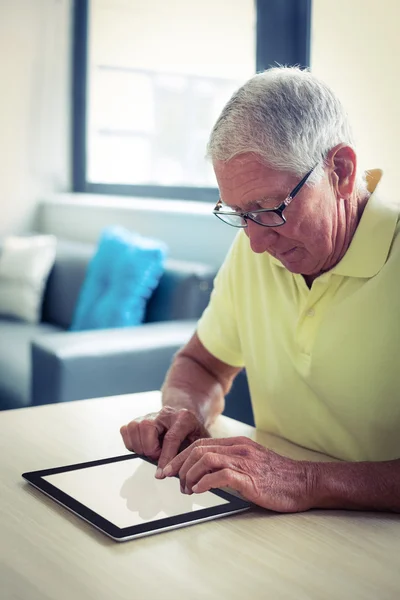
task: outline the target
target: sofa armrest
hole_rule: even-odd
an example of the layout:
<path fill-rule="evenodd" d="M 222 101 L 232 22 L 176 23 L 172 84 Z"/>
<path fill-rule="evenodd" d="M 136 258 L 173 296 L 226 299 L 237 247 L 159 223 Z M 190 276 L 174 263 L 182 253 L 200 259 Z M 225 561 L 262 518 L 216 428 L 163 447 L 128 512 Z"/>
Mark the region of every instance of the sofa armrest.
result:
<path fill-rule="evenodd" d="M 31 347 L 32 359 L 32 369 L 31 400 L 33 405 L 38 405 L 160 389 L 167 371 L 174 355 L 190 338 L 196 329 L 197 321 L 173 321 L 165 323 L 151 323 L 131 328 L 48 334 L 34 340 Z"/>

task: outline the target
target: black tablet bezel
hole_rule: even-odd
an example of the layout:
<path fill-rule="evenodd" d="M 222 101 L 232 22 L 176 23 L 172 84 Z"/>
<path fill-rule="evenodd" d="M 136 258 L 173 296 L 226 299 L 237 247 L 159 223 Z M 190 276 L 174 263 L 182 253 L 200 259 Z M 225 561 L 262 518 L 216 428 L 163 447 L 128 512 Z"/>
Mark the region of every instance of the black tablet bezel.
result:
<path fill-rule="evenodd" d="M 223 490 L 217 489 L 210 490 L 210 492 L 228 501 L 228 503 L 175 516 L 157 520 L 125 528 L 120 528 L 95 512 L 47 481 L 43 477 L 60 473 L 92 467 L 111 463 L 139 458 L 151 464 L 156 465 L 154 461 L 146 457 L 133 453 L 120 456 L 37 471 L 23 473 L 22 477 L 31 484 L 60 504 L 85 520 L 114 539 L 120 541 L 178 527 L 228 514 L 246 510 L 252 507 L 250 503 Z"/>

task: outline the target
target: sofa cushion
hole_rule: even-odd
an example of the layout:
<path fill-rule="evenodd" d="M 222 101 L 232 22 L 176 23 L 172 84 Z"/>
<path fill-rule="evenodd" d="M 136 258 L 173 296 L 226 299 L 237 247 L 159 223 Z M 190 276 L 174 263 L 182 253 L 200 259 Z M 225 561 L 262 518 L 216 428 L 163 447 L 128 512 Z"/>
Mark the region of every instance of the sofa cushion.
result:
<path fill-rule="evenodd" d="M 165 269 L 158 286 L 146 305 L 145 323 L 198 318 L 208 304 L 216 269 L 206 264 L 172 259 L 166 259 Z M 93 244 L 58 239 L 56 261 L 48 281 L 43 305 L 42 320 L 68 330 L 72 320 L 79 294 L 85 278 L 88 265 L 95 251 Z"/>
<path fill-rule="evenodd" d="M 67 330 L 70 327 L 78 297 L 85 277 L 88 264 L 94 253 L 94 246 L 90 244 L 63 240 L 58 240 L 56 259 L 55 264 L 50 274 L 43 303 L 42 320 L 46 322 L 57 326 Z"/>
<path fill-rule="evenodd" d="M 143 320 L 147 301 L 157 286 L 164 269 L 164 265 L 167 248 L 164 242 L 142 236 L 119 226 L 105 228 L 100 237 L 97 250 L 88 267 L 86 277 L 79 298 L 71 327 L 72 331 L 128 327 L 140 325 Z"/>
<path fill-rule="evenodd" d="M 0 256 L 0 316 L 11 317 L 36 324 L 40 321 L 41 306 L 47 280 L 55 259 L 56 251 L 56 238 L 52 235 L 29 235 L 25 236 L 9 236 L 4 239 Z"/>
<path fill-rule="evenodd" d="M 50 332 L 59 331 L 59 328 L 47 324 L 34 325 L 20 322 L 16 320 L 1 318 L 0 324 L 0 410 L 23 407 L 30 405 L 31 361 L 31 340 L 37 337 Z"/>

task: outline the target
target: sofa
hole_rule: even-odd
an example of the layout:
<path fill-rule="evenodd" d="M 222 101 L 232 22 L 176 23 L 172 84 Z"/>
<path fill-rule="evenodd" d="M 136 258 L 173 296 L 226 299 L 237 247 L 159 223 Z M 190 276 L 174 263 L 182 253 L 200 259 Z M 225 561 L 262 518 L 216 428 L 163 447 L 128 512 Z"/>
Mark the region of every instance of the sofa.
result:
<path fill-rule="evenodd" d="M 191 336 L 195 330 L 197 320 L 208 303 L 216 270 L 206 264 L 168 259 L 164 274 L 147 304 L 144 322 L 141 326 L 115 329 L 75 332 L 69 330 L 78 296 L 85 277 L 87 266 L 95 250 L 93 245 L 58 239 L 56 260 L 47 282 L 44 296 L 40 323 L 35 325 L 0 316 L 0 410 L 16 408 L 159 389 L 175 353 Z M 253 422 L 246 377 L 243 372 L 238 377 L 227 399 L 226 414 L 252 424 Z"/>

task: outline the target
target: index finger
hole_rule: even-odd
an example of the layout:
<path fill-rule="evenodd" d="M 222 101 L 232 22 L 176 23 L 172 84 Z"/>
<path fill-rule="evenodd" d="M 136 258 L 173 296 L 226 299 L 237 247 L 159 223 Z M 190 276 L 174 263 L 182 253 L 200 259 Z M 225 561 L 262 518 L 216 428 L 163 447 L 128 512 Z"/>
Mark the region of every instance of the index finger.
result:
<path fill-rule="evenodd" d="M 189 456 L 193 445 L 190 446 L 178 454 L 171 460 L 166 464 L 162 472 L 164 477 L 175 475 L 179 472 L 184 463 Z"/>
<path fill-rule="evenodd" d="M 157 477 L 163 477 L 162 471 L 167 464 L 178 455 L 181 445 L 193 431 L 193 420 L 190 413 L 183 413 L 180 418 L 178 418 L 167 432 L 164 437 L 162 448 L 158 463 L 159 470 L 157 470 Z"/>

